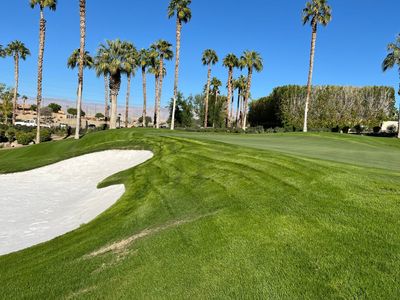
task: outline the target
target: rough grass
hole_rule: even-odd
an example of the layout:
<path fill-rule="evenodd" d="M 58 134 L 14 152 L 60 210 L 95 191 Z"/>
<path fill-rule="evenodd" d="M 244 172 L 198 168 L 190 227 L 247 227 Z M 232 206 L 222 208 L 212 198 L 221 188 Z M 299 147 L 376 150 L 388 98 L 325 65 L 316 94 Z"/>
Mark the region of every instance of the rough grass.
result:
<path fill-rule="evenodd" d="M 84 153 L 113 148 L 151 149 L 156 156 L 141 166 L 115 175 L 103 182 L 101 186 L 123 182 L 128 191 L 115 205 L 92 222 L 64 236 L 20 252 L 0 257 L 0 299 L 26 298 L 35 299 L 67 298 L 74 299 L 124 298 L 129 299 L 176 298 L 279 298 L 283 299 L 380 298 L 394 299 L 400 297 L 400 177 L 397 158 L 392 155 L 400 151 L 399 141 L 334 135 L 243 136 L 203 135 L 146 130 L 122 130 L 90 134 L 80 141 L 63 141 L 9 151 L 0 151 L 0 172 L 22 171 Z M 344 149 L 358 151 L 375 148 L 377 161 L 355 156 L 350 161 Z M 122 251 L 99 251 L 128 240 Z M 297 151 L 280 149 L 288 144 Z M 224 139 L 222 143 L 208 140 Z M 308 148 L 313 140 L 313 152 Z"/>

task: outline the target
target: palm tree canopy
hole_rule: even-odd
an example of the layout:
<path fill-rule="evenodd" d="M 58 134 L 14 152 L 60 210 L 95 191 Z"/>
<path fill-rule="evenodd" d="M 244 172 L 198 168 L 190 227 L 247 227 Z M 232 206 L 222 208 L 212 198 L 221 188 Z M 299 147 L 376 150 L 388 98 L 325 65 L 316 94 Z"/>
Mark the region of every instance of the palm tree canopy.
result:
<path fill-rule="evenodd" d="M 202 60 L 203 65 L 215 65 L 219 60 L 219 59 L 216 52 L 214 50 L 210 49 L 206 49 L 203 53 Z"/>
<path fill-rule="evenodd" d="M 151 56 L 150 58 L 151 53 L 150 50 L 145 49 L 141 49 L 138 53 L 138 66 L 140 66 L 142 68 L 146 68 L 151 65 Z"/>
<path fill-rule="evenodd" d="M 56 9 L 57 4 L 57 0 L 30 0 L 30 4 L 31 8 L 33 8 L 37 5 L 39 5 L 40 9 L 48 8 L 51 10 L 55 11 Z"/>
<path fill-rule="evenodd" d="M 399 35 L 394 43 L 390 43 L 387 48 L 388 53 L 382 64 L 382 68 L 384 72 L 396 66 L 398 66 L 400 73 L 400 35 Z"/>
<path fill-rule="evenodd" d="M 218 78 L 214 77 L 213 77 L 211 81 L 211 85 L 213 92 L 219 91 L 219 89 L 222 85 L 222 83 Z"/>
<path fill-rule="evenodd" d="M 306 6 L 303 10 L 303 15 L 302 17 L 303 21 L 303 25 L 304 25 L 310 22 L 312 26 L 317 26 L 317 24 L 320 24 L 327 27 L 328 23 L 332 20 L 332 11 L 330 6 L 328 5 L 327 0 L 312 0 L 308 2 L 307 1 Z"/>
<path fill-rule="evenodd" d="M 98 50 L 95 60 L 96 73 L 99 76 L 107 74 L 112 75 L 116 75 L 120 73 L 125 73 L 130 70 L 129 67 L 127 71 L 127 58 L 126 53 L 123 42 L 118 39 L 112 41 L 107 39 L 106 44 L 101 44 Z"/>
<path fill-rule="evenodd" d="M 239 60 L 236 55 L 231 53 L 226 56 L 223 61 L 223 66 L 231 69 L 235 68 L 239 66 Z"/>
<path fill-rule="evenodd" d="M 184 23 L 188 23 L 191 19 L 192 18 L 192 14 L 191 10 L 189 7 L 190 3 L 191 5 L 192 0 L 171 0 L 169 5 L 168 8 L 168 17 L 171 18 L 176 14 L 178 19 L 182 22 Z"/>
<path fill-rule="evenodd" d="M 133 75 L 134 75 L 136 69 L 138 65 L 138 53 L 136 47 L 131 43 L 123 40 L 122 45 L 123 49 L 125 53 L 124 53 L 126 61 L 125 62 L 125 72 L 128 76 Z"/>
<path fill-rule="evenodd" d="M 74 50 L 70 57 L 68 59 L 67 64 L 68 68 L 74 69 L 79 66 L 80 53 L 80 49 L 75 49 L 77 50 Z M 93 59 L 88 51 L 85 51 L 84 56 L 84 61 L 83 59 L 84 67 L 87 68 L 91 69 L 94 65 L 94 59 Z"/>
<path fill-rule="evenodd" d="M 254 51 L 245 51 L 242 56 L 240 60 L 240 67 L 243 68 L 247 68 L 250 70 L 254 69 L 258 72 L 261 72 L 263 69 L 263 60 L 261 56 L 258 52 Z"/>
<path fill-rule="evenodd" d="M 240 77 L 233 81 L 233 86 L 234 84 L 235 89 L 241 89 L 239 90 L 244 91 L 247 87 L 247 78 L 243 75 L 240 76 Z"/>
<path fill-rule="evenodd" d="M 5 50 L 4 50 L 2 45 L 0 45 L 0 57 L 5 57 L 6 55 Z"/>
<path fill-rule="evenodd" d="M 15 57 L 17 56 L 25 60 L 27 56 L 28 56 L 31 54 L 29 49 L 27 48 L 23 42 L 17 40 L 10 43 L 5 50 L 6 55 Z"/>
<path fill-rule="evenodd" d="M 162 58 L 166 60 L 170 60 L 173 58 L 174 54 L 172 48 L 172 44 L 164 40 L 159 40 L 151 46 L 152 50 L 156 51 L 153 53 L 157 53 L 159 58 L 164 57 Z"/>

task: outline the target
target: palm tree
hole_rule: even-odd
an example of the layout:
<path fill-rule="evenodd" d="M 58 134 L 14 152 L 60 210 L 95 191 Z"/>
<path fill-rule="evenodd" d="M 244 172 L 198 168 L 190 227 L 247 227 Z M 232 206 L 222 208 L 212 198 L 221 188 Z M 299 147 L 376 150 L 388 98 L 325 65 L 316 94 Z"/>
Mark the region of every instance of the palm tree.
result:
<path fill-rule="evenodd" d="M 159 60 L 156 55 L 155 57 L 154 55 L 155 51 L 150 52 L 151 59 L 150 66 L 148 70 L 148 73 L 153 74 L 155 78 L 155 96 L 153 120 L 153 124 L 155 125 L 156 113 L 157 102 L 159 90 L 159 79 L 160 75 L 159 70 L 159 64 L 160 64 Z M 165 67 L 163 67 L 163 77 L 165 78 L 167 71 Z"/>
<path fill-rule="evenodd" d="M 191 10 L 188 6 L 191 4 L 191 0 L 171 0 L 168 9 L 168 17 L 171 18 L 176 15 L 176 57 L 175 70 L 174 91 L 173 106 L 171 122 L 171 130 L 174 130 L 175 125 L 175 121 L 176 101 L 178 94 L 178 86 L 179 72 L 180 56 L 181 36 L 182 24 L 189 22 L 192 16 Z"/>
<path fill-rule="evenodd" d="M 22 96 L 23 104 L 23 115 L 25 115 L 25 112 L 26 102 L 28 99 L 29 98 L 25 95 Z"/>
<path fill-rule="evenodd" d="M 204 124 L 204 128 L 208 128 L 208 109 L 209 95 L 211 80 L 211 66 L 216 64 L 219 60 L 217 55 L 215 51 L 211 49 L 208 49 L 203 52 L 202 61 L 203 65 L 208 67 L 207 83 L 206 87 L 205 104 L 205 113 Z"/>
<path fill-rule="evenodd" d="M 400 75 L 400 34 L 399 34 L 396 39 L 394 43 L 390 43 L 387 47 L 388 54 L 387 55 L 382 64 L 382 68 L 384 72 L 397 66 L 399 75 Z M 398 138 L 400 138 L 400 110 L 399 108 L 398 117 Z M 399 87 L 398 93 L 400 96 L 400 84 Z"/>
<path fill-rule="evenodd" d="M 233 75 L 233 69 L 238 67 L 239 65 L 239 60 L 236 55 L 232 54 L 228 54 L 224 59 L 223 62 L 223 66 L 227 68 L 228 68 L 228 82 L 227 84 L 228 88 L 228 92 L 226 108 L 226 127 L 229 127 L 231 118 L 230 114 L 230 110 L 231 102 L 233 91 L 232 87 Z"/>
<path fill-rule="evenodd" d="M 328 4 L 326 0 L 312 0 L 306 3 L 306 8 L 303 9 L 303 25 L 310 23 L 312 28 L 311 48 L 310 55 L 310 61 L 308 78 L 307 89 L 307 94 L 305 106 L 304 119 L 304 124 L 303 131 L 306 132 L 308 131 L 308 118 L 309 104 L 311 95 L 312 85 L 312 81 L 314 62 L 316 41 L 317 37 L 317 33 L 318 23 L 326 27 L 332 19 L 331 8 Z"/>
<path fill-rule="evenodd" d="M 10 56 L 14 58 L 14 71 L 15 85 L 13 97 L 13 104 L 12 123 L 14 126 L 16 119 L 17 99 L 18 95 L 19 77 L 19 60 L 20 58 L 26 61 L 26 57 L 30 55 L 30 51 L 25 45 L 25 44 L 19 41 L 14 41 L 9 44 L 5 50 L 7 56 Z"/>
<path fill-rule="evenodd" d="M 77 141 L 80 137 L 82 107 L 83 87 L 83 82 L 85 62 L 84 61 L 86 53 L 85 49 L 86 35 L 86 0 L 79 0 L 80 18 L 80 45 L 78 61 L 78 82 L 77 103 L 77 107 L 76 105 L 77 113 L 75 134 L 75 138 Z"/>
<path fill-rule="evenodd" d="M 260 54 L 258 52 L 252 51 L 245 51 L 242 56 L 240 62 L 241 68 L 248 68 L 247 86 L 243 106 L 244 104 L 243 115 L 243 120 L 242 129 L 246 131 L 247 122 L 248 100 L 249 102 L 252 80 L 253 69 L 254 70 L 258 71 L 256 72 L 261 72 L 263 68 L 263 61 Z"/>
<path fill-rule="evenodd" d="M 243 100 L 247 85 L 247 80 L 245 76 L 241 75 L 239 78 L 234 81 L 234 88 L 239 90 L 238 91 L 237 107 L 236 116 L 236 127 L 239 127 L 239 120 L 242 120 L 243 113 Z"/>
<path fill-rule="evenodd" d="M 164 40 L 159 40 L 159 41 L 152 45 L 152 49 L 154 49 L 157 53 L 159 61 L 159 74 L 163 74 L 164 72 L 164 60 L 171 60 L 173 57 L 172 44 Z M 158 92 L 156 97 L 155 118 L 155 122 L 156 128 L 159 128 L 160 124 L 160 106 L 162 93 L 163 81 L 164 76 L 159 76 L 158 81 L 159 79 L 158 86 Z"/>
<path fill-rule="evenodd" d="M 97 74 L 107 74 L 109 77 L 109 87 L 111 99 L 111 108 L 110 129 L 117 129 L 117 100 L 120 89 L 121 83 L 121 75 L 127 72 L 127 59 L 124 48 L 123 43 L 118 39 L 113 41 L 107 40 L 105 44 L 101 44 L 98 53 L 96 64 Z"/>
<path fill-rule="evenodd" d="M 2 45 L 0 43 L 0 58 L 4 58 L 6 55 L 5 50 L 4 50 Z"/>
<path fill-rule="evenodd" d="M 44 9 L 48 8 L 53 11 L 55 11 L 57 6 L 57 0 L 30 0 L 30 4 L 31 8 L 36 8 L 34 7 L 39 6 L 40 10 L 39 43 L 38 64 L 37 94 L 37 125 L 36 144 L 40 143 L 40 111 L 42 99 L 42 92 L 43 70 L 43 63 L 45 43 L 46 23 L 44 16 Z"/>
<path fill-rule="evenodd" d="M 210 88 L 215 97 L 214 101 L 213 118 L 213 122 L 212 127 L 215 128 L 216 114 L 216 108 L 218 100 L 219 90 L 219 88 L 222 86 L 222 82 L 218 79 L 219 78 L 213 77 L 210 83 Z"/>
<path fill-rule="evenodd" d="M 94 65 L 96 72 L 97 77 L 103 76 L 104 80 L 105 96 L 105 105 L 104 112 L 105 122 L 107 123 L 109 120 L 109 104 L 110 100 L 109 81 L 109 75 L 106 70 L 102 69 L 103 62 L 106 60 L 105 56 L 98 49 L 98 51 L 94 59 Z"/>
<path fill-rule="evenodd" d="M 128 42 L 123 42 L 124 51 L 125 51 L 126 60 L 125 71 L 127 78 L 127 91 L 126 95 L 125 116 L 125 128 L 128 128 L 129 112 L 130 93 L 131 87 L 131 77 L 135 75 L 135 71 L 137 67 L 138 63 L 138 53 L 135 47 L 132 43 Z"/>
<path fill-rule="evenodd" d="M 146 74 L 147 68 L 151 66 L 150 51 L 146 49 L 141 49 L 138 54 L 138 64 L 141 69 L 142 73 L 142 81 L 143 95 L 143 99 L 142 126 L 146 127 L 147 108 L 147 81 Z"/>

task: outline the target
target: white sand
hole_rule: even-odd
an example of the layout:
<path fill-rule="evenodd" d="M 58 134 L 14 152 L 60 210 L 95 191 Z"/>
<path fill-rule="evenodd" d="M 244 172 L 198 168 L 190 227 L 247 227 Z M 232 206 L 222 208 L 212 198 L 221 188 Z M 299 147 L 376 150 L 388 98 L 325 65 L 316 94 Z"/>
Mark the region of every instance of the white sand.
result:
<path fill-rule="evenodd" d="M 52 239 L 75 229 L 84 223 L 88 223 L 111 206 L 122 196 L 125 191 L 124 185 L 116 185 L 102 189 L 97 189 L 98 183 L 112 175 L 140 164 L 153 157 L 151 151 L 137 151 L 114 150 L 90 154 L 70 159 L 48 166 L 25 172 L 10 174 L 0 175 L 0 255 L 2 255 L 23 249 Z"/>

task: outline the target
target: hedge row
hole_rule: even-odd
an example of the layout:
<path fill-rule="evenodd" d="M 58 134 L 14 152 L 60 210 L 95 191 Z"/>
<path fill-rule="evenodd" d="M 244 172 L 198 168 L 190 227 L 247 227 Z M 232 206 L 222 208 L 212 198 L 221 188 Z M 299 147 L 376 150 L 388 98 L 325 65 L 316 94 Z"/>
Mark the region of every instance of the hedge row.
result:
<path fill-rule="evenodd" d="M 318 86 L 313 88 L 311 97 L 308 123 L 310 128 L 338 128 L 352 127 L 359 125 L 370 127 L 379 126 L 381 122 L 392 118 L 395 114 L 395 90 L 390 87 L 379 86 L 365 87 L 360 88 L 356 87 L 334 86 Z M 304 117 L 304 111 L 307 89 L 305 86 L 300 86 L 291 85 L 275 88 L 270 96 L 251 102 L 249 116 L 249 120 L 252 126 L 263 126 L 264 128 L 285 127 L 292 127 L 296 129 L 302 128 Z"/>

